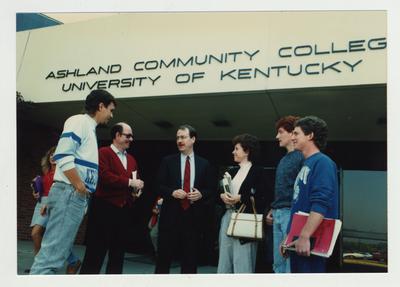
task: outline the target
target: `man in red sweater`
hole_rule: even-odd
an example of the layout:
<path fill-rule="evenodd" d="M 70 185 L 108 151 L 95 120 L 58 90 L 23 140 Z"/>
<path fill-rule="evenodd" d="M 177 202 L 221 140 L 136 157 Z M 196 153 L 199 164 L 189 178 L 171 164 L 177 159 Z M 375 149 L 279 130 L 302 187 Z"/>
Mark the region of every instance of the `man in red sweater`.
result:
<path fill-rule="evenodd" d="M 112 127 L 111 131 L 112 145 L 99 149 L 99 180 L 96 191 L 93 196 L 88 216 L 88 225 L 86 233 L 86 251 L 80 274 L 99 274 L 106 254 L 108 251 L 108 261 L 106 269 L 106 274 L 122 274 L 124 256 L 126 245 L 127 233 L 129 226 L 130 211 L 136 198 L 141 195 L 141 190 L 144 186 L 144 182 L 137 177 L 137 164 L 135 158 L 126 152 L 133 140 L 133 136 L 131 127 L 125 123 L 119 123 Z"/>

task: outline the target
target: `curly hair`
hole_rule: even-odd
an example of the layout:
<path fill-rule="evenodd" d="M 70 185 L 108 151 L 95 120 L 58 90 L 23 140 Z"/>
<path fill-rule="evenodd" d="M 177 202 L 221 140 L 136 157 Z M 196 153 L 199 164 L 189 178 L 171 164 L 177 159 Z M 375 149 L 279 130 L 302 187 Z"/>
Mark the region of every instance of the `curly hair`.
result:
<path fill-rule="evenodd" d="M 41 161 L 41 166 L 43 174 L 45 174 L 50 170 L 52 165 L 50 161 L 50 158 L 54 153 L 56 149 L 56 146 L 54 146 L 50 148 L 42 158 Z"/>
<path fill-rule="evenodd" d="M 323 150 L 325 149 L 327 143 L 328 131 L 328 127 L 325 121 L 315 116 L 306 116 L 296 121 L 295 126 L 296 127 L 300 127 L 306 136 L 307 135 L 313 133 L 313 140 L 318 149 Z"/>
<path fill-rule="evenodd" d="M 252 162 L 256 161 L 260 153 L 260 146 L 259 141 L 257 137 L 253 135 L 245 133 L 246 134 L 241 134 L 234 137 L 232 141 L 233 145 L 240 144 L 244 151 L 249 153 L 248 154 L 248 160 Z"/>

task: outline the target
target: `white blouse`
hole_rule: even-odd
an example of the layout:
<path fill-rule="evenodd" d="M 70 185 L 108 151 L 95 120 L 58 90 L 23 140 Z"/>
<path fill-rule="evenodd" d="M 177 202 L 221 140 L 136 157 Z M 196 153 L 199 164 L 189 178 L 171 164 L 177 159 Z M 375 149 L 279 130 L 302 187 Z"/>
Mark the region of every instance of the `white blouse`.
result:
<path fill-rule="evenodd" d="M 242 163 L 239 164 L 240 167 L 238 171 L 232 180 L 232 193 L 233 195 L 237 195 L 239 192 L 240 188 L 248 173 L 252 165 L 253 164 L 249 161 Z"/>

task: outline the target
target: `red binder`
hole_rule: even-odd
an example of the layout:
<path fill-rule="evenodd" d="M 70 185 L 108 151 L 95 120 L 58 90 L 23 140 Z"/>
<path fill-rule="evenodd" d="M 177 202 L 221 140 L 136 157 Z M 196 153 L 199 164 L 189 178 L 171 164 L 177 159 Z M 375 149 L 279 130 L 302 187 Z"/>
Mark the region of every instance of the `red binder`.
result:
<path fill-rule="evenodd" d="M 338 219 L 324 218 L 322 222 L 311 236 L 310 239 L 311 250 L 310 253 L 319 256 L 326 257 L 330 257 L 333 251 L 334 246 L 341 228 L 342 222 Z M 286 240 L 284 244 L 284 248 L 290 250 L 295 250 L 294 246 L 290 247 L 285 247 L 290 243 L 298 238 L 308 218 L 309 214 L 302 212 L 298 212 L 293 215 L 293 217 L 289 233 Z"/>

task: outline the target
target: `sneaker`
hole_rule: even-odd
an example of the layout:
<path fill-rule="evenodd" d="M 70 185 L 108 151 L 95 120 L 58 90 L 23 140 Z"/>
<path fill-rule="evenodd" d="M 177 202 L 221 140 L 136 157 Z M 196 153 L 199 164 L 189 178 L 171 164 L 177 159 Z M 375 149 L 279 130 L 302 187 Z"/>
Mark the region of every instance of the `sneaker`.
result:
<path fill-rule="evenodd" d="M 77 274 L 78 271 L 81 265 L 81 261 L 79 259 L 73 264 L 69 264 L 66 269 L 66 274 Z"/>

